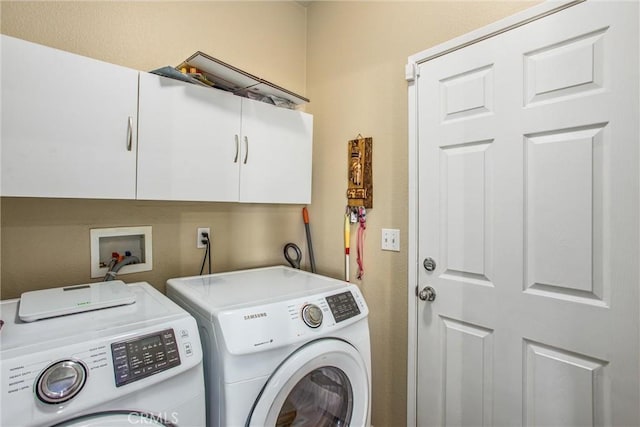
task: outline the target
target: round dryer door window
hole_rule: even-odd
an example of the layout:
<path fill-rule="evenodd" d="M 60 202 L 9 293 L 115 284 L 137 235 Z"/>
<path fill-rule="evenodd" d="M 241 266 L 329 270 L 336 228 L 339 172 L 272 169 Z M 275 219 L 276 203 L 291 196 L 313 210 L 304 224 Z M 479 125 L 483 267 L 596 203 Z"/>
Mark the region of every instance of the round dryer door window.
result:
<path fill-rule="evenodd" d="M 301 426 L 316 426 L 320 427 L 341 426 L 358 426 L 367 425 L 370 399 L 369 378 L 364 360 L 354 347 L 342 341 L 333 339 L 325 339 L 310 343 L 295 352 L 273 373 L 263 389 L 255 404 L 249 419 L 249 426 L 274 426 L 278 427 Z"/>

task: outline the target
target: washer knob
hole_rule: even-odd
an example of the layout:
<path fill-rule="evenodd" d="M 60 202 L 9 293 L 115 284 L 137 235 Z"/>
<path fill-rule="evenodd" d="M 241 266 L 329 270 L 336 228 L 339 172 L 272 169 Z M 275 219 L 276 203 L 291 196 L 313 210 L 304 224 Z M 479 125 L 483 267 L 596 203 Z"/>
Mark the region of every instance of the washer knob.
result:
<path fill-rule="evenodd" d="M 317 328 L 321 325 L 323 318 L 323 314 L 321 309 L 317 305 L 313 304 L 306 304 L 302 309 L 302 318 L 306 325 L 312 328 Z"/>
<path fill-rule="evenodd" d="M 82 363 L 72 360 L 64 360 L 55 363 L 46 368 L 37 380 L 36 389 L 36 393 L 39 399 L 44 402 L 50 404 L 57 404 L 71 399 L 80 392 L 86 381 L 86 369 Z"/>

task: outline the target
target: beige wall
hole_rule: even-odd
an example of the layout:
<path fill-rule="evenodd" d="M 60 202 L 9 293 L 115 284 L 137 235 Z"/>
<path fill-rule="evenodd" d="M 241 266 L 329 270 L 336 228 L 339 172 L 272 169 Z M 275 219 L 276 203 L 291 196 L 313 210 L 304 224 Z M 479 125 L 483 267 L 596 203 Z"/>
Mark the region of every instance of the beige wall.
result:
<path fill-rule="evenodd" d="M 202 51 L 297 93 L 305 93 L 306 83 L 306 9 L 296 2 L 244 1 L 163 1 L 159 2 L 113 1 L 6 1 L 1 2 L 1 32 L 6 34 L 113 63 L 145 71 L 168 65 L 177 65 L 197 50 Z"/>
<path fill-rule="evenodd" d="M 365 279 L 358 281 L 369 303 L 373 359 L 373 422 L 377 427 L 406 425 L 407 195 L 407 85 L 403 75 L 407 56 L 530 6 L 526 2 L 310 2 L 306 8 L 295 2 L 90 2 L 1 2 L 1 32 L 140 70 L 176 64 L 198 49 L 312 99 L 306 110 L 314 114 L 313 204 L 309 207 L 318 272 L 336 277 L 343 275 L 342 225 L 346 185 L 346 141 L 360 134 L 374 137 L 374 209 L 369 212 L 365 252 Z M 212 227 L 215 271 L 282 263 L 281 248 L 289 240 L 306 248 L 299 206 L 290 206 L 85 200 L 1 199 L 1 297 L 15 297 L 27 290 L 89 281 L 89 228 L 123 225 L 152 225 L 154 236 L 154 271 L 123 276 L 125 281 L 146 280 L 163 290 L 166 278 L 197 273 L 203 252 L 194 248 L 195 230 L 199 225 Z M 401 229 L 401 253 L 380 252 L 380 228 Z M 356 271 L 354 254 L 350 270 Z"/>
<path fill-rule="evenodd" d="M 407 83 L 404 77 L 404 67 L 408 56 L 528 7 L 532 3 L 514 2 L 326 2 L 311 2 L 308 12 L 308 60 L 307 95 L 312 101 L 307 110 L 314 114 L 314 138 L 313 203 L 310 213 L 322 237 L 314 248 L 321 267 L 326 273 L 339 276 L 342 270 L 341 232 L 346 184 L 346 142 L 360 134 L 373 137 L 374 206 L 367 216 L 367 237 L 365 251 L 365 278 L 360 284 L 371 310 L 370 322 L 373 357 L 373 421 L 376 426 L 406 426 L 406 364 L 408 197 L 408 130 Z M 401 232 L 401 253 L 380 251 L 381 228 L 399 228 Z"/>
<path fill-rule="evenodd" d="M 292 240 L 302 247 L 305 239 L 300 206 L 249 205 L 214 203 L 184 203 L 89 200 L 16 199 L 2 198 L 1 297 L 6 298 L 17 297 L 23 291 L 90 281 L 89 232 L 91 228 L 149 224 L 153 227 L 154 265 L 151 272 L 121 276 L 125 281 L 145 280 L 162 290 L 168 277 L 198 274 L 203 252 L 195 248 L 195 232 L 200 225 L 212 229 L 214 270 L 219 271 L 283 263 L 282 246 Z M 294 2 L 125 2 L 15 2 L 1 1 L 1 33 L 140 70 L 149 70 L 168 65 L 177 65 L 198 49 L 298 93 L 304 94 L 306 87 L 306 8 Z"/>

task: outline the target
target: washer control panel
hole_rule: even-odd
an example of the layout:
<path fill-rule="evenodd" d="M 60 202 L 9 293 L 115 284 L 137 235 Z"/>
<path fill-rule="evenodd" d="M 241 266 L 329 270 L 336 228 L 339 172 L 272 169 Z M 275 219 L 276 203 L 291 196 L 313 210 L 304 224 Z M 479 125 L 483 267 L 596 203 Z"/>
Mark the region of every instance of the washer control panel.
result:
<path fill-rule="evenodd" d="M 113 358 L 115 379 L 117 388 L 127 384 L 179 365 L 181 361 L 177 346 L 175 334 L 173 329 L 168 329 L 126 341 L 111 343 L 111 350 Z"/>
<path fill-rule="evenodd" d="M 13 322 L 6 319 L 17 319 L 18 301 L 3 302 L 0 307 L 5 323 L 2 329 L 2 356 L 0 362 L 0 426 L 43 426 L 62 425 L 76 415 L 95 413 L 97 404 L 112 402 L 130 402 L 135 410 L 135 395 L 145 399 L 148 391 L 160 388 L 160 384 L 172 380 L 177 397 L 190 382 L 191 375 L 178 379 L 182 375 L 202 364 L 202 349 L 195 319 L 163 300 L 155 289 L 149 289 L 150 296 L 139 299 L 133 305 L 33 322 Z M 194 389 L 193 396 L 201 392 Z M 170 420 L 171 409 L 162 407 L 169 412 Z"/>

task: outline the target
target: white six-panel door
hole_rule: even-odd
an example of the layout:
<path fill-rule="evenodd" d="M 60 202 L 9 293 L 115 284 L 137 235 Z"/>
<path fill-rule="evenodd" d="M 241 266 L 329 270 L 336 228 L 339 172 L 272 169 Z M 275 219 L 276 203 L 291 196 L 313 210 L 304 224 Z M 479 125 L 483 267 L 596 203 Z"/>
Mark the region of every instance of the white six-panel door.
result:
<path fill-rule="evenodd" d="M 639 366 L 639 261 L 638 2 L 589 2 L 588 1 L 421 64 L 417 81 L 417 231 L 417 290 L 430 286 L 437 292 L 434 302 L 419 301 L 417 311 L 417 336 L 416 423 L 420 426 L 516 426 L 543 426 L 640 425 Z M 422 260 L 430 256 L 436 262 L 435 272 L 422 268 Z"/>

